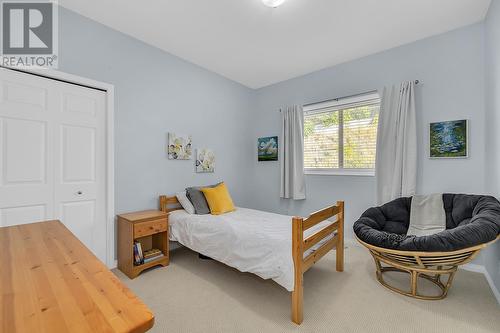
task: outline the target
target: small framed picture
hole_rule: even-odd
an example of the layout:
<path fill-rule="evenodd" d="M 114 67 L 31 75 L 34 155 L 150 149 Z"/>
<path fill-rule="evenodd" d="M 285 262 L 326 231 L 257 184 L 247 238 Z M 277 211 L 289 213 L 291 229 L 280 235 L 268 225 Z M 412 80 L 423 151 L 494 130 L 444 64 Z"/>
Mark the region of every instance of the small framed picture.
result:
<path fill-rule="evenodd" d="M 168 154 L 168 158 L 172 160 L 190 160 L 192 153 L 192 139 L 191 135 L 180 135 L 173 133 L 168 133 L 168 144 L 167 148 Z"/>
<path fill-rule="evenodd" d="M 430 145 L 429 149 L 430 153 L 430 158 L 467 158 L 469 155 L 468 149 L 469 149 L 468 145 L 469 127 L 468 120 L 462 120 L 446 121 L 430 123 L 429 131 Z"/>
<path fill-rule="evenodd" d="M 278 139 L 277 135 L 272 137 L 266 137 L 258 138 L 258 161 L 278 161 Z"/>
<path fill-rule="evenodd" d="M 214 152 L 210 149 L 197 149 L 196 168 L 196 172 L 199 173 L 213 173 L 215 170 L 215 156 Z"/>

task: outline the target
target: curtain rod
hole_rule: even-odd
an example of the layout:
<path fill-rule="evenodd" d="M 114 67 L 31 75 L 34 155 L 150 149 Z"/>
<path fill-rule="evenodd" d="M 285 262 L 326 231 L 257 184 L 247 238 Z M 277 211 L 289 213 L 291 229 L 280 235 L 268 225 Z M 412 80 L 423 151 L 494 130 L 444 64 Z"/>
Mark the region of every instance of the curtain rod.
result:
<path fill-rule="evenodd" d="M 324 100 L 316 102 L 309 103 L 302 106 L 308 106 L 321 103 L 333 101 L 338 101 L 342 99 L 350 98 L 360 96 L 375 93 L 379 91 L 377 90 L 373 90 L 365 92 L 351 95 L 336 98 Z M 420 83 L 420 81 L 419 80 L 415 80 L 414 82 L 416 85 Z"/>

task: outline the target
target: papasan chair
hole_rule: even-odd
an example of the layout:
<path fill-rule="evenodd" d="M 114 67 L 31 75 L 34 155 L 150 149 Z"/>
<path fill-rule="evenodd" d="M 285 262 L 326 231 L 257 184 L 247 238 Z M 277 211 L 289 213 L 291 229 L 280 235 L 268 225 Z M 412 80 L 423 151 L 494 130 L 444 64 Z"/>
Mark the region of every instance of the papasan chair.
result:
<path fill-rule="evenodd" d="M 434 300 L 445 298 L 451 285 L 458 266 L 468 263 L 475 258 L 482 249 L 499 238 L 500 230 L 500 203 L 496 198 L 489 196 L 458 194 L 443 194 L 443 204 L 446 216 L 446 229 L 433 235 L 418 237 L 406 234 L 409 226 L 412 197 L 399 198 L 381 206 L 367 209 L 353 227 L 357 240 L 369 250 L 374 259 L 376 266 L 376 276 L 379 282 L 386 287 L 401 294 L 419 299 Z M 409 291 L 398 288 L 387 283 L 384 279 L 383 274 L 391 271 L 409 273 L 411 285 Z M 418 290 L 419 277 L 424 278 L 436 285 L 440 290 L 439 295 L 422 295 Z M 443 275 L 449 277 L 445 283 L 440 279 Z"/>

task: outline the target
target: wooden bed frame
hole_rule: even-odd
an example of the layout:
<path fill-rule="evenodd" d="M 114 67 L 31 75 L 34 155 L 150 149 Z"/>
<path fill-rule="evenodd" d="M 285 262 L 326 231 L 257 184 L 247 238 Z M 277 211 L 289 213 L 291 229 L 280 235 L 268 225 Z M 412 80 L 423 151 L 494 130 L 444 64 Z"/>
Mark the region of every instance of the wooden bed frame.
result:
<path fill-rule="evenodd" d="M 292 218 L 292 254 L 294 265 L 294 290 L 292 293 L 292 321 L 297 324 L 301 324 L 303 320 L 303 274 L 332 249 L 336 248 L 336 270 L 342 272 L 344 268 L 344 201 L 338 201 L 336 205 L 330 206 L 314 213 L 307 218 L 295 217 Z M 175 210 L 182 209 L 176 197 L 170 197 L 163 195 L 159 197 L 160 206 L 160 210 L 168 213 Z M 305 239 L 303 232 L 319 223 L 336 216 L 336 222 Z M 334 236 L 309 255 L 304 258 L 304 253 L 322 240 L 332 235 Z"/>

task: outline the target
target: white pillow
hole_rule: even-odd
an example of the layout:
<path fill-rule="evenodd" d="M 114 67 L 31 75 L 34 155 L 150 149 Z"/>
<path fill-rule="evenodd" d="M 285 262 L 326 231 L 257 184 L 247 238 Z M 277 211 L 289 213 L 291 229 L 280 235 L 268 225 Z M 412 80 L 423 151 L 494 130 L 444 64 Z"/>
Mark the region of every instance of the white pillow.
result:
<path fill-rule="evenodd" d="M 176 193 L 176 196 L 183 209 L 190 214 L 195 214 L 195 208 L 187 197 L 185 191 L 181 192 Z"/>

